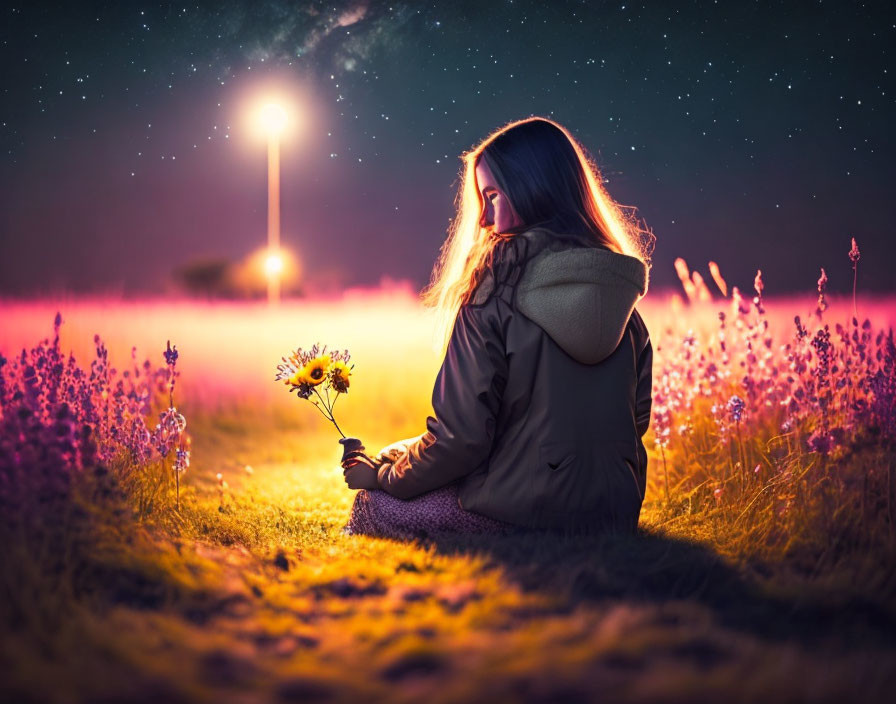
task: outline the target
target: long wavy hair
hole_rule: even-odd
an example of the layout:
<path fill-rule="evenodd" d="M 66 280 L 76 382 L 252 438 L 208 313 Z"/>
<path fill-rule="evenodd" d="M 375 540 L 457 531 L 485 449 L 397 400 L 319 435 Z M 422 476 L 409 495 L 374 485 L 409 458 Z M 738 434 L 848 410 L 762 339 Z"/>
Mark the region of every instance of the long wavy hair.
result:
<path fill-rule="evenodd" d="M 636 257 L 649 265 L 654 236 L 637 218 L 634 207 L 618 205 L 604 189 L 598 168 L 584 149 L 564 127 L 547 118 L 534 117 L 510 123 L 498 129 L 461 157 L 463 163 L 456 201 L 457 212 L 432 273 L 430 284 L 421 292 L 424 304 L 435 309 L 444 350 L 459 309 L 471 299 L 485 271 L 491 263 L 495 247 L 509 236 L 494 234 L 480 225 L 484 206 L 474 170 L 482 158 L 489 167 L 497 183 L 515 209 L 524 225 L 508 235 L 536 226 L 548 229 L 567 239 L 573 239 L 581 246 L 593 246 Z"/>

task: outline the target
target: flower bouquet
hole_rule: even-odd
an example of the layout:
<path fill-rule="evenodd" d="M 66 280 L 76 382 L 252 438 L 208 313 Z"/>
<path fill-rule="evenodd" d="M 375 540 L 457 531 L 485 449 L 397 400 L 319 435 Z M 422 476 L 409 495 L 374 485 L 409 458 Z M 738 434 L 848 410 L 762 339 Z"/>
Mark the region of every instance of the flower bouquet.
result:
<path fill-rule="evenodd" d="M 329 351 L 316 344 L 309 350 L 297 349 L 288 357 L 282 357 L 282 363 L 277 365 L 276 381 L 281 381 L 288 386 L 290 392 L 295 391 L 298 398 L 310 401 L 335 427 L 342 437 L 339 441 L 343 446 L 343 461 L 354 456 L 361 456 L 370 459 L 364 452 L 364 446 L 358 438 L 348 437 L 344 434 L 335 419 L 333 409 L 339 396 L 348 392 L 353 365 L 349 366 L 350 355 L 348 351 Z"/>

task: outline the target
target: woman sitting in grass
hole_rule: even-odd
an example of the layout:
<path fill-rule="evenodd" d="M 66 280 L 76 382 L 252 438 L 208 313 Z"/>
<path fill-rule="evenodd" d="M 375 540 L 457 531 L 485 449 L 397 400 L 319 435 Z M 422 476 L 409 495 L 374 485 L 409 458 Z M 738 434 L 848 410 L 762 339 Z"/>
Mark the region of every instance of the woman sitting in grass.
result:
<path fill-rule="evenodd" d="M 508 124 L 465 155 L 458 211 L 423 300 L 438 310 L 450 335 L 432 395 L 433 414 L 423 435 L 385 448 L 373 462 L 360 455 L 343 461 L 345 480 L 357 493 L 346 532 L 408 539 L 444 532 L 509 532 L 523 527 L 566 531 L 635 530 L 645 490 L 647 458 L 642 439 L 650 419 L 652 349 L 645 324 L 633 306 L 647 291 L 648 272 L 641 243 L 652 238 L 604 192 L 599 174 L 572 136 L 554 121 L 534 118 Z"/>

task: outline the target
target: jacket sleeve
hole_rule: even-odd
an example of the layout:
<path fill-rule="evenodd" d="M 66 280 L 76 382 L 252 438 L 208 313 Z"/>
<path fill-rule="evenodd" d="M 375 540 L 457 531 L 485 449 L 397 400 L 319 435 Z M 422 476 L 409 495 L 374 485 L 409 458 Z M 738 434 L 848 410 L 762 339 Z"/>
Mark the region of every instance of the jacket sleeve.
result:
<path fill-rule="evenodd" d="M 392 464 L 385 464 L 377 471 L 380 488 L 397 498 L 408 499 L 448 484 L 472 472 L 488 459 L 494 438 L 497 415 L 507 376 L 502 326 L 498 316 L 496 299 L 492 298 L 486 304 L 478 306 L 462 305 L 456 319 L 443 363 L 437 376 L 432 396 L 433 415 L 427 418 L 427 431 Z"/>
<path fill-rule="evenodd" d="M 638 435 L 643 437 L 649 427 L 652 405 L 652 370 L 653 352 L 651 342 L 647 330 L 639 316 L 639 320 L 644 331 L 646 342 L 638 357 L 637 364 L 637 378 L 636 395 L 635 416 Z"/>

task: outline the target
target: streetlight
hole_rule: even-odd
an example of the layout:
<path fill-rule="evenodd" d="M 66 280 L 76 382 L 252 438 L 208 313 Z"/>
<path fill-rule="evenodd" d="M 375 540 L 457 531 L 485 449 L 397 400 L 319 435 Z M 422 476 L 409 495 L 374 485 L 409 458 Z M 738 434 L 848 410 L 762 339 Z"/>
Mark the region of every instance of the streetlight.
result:
<path fill-rule="evenodd" d="M 265 261 L 265 269 L 268 281 L 268 303 L 273 306 L 278 304 L 280 299 L 280 276 L 283 270 L 283 260 L 280 251 L 280 138 L 288 122 L 288 116 L 284 106 L 270 101 L 262 107 L 259 114 L 259 122 L 268 138 L 268 249 Z"/>

